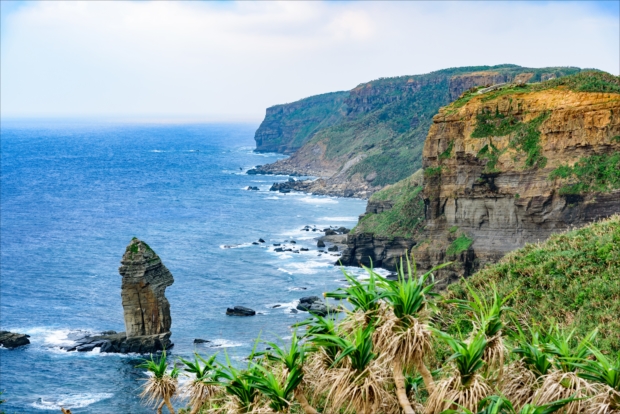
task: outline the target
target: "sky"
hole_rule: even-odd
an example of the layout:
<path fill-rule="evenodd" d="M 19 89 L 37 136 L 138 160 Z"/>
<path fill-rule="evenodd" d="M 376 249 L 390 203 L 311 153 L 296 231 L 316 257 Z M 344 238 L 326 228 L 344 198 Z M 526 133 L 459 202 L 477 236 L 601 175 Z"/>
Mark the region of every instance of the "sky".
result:
<path fill-rule="evenodd" d="M 351 89 L 360 83 L 383 77 L 419 74 L 450 67 L 511 63 L 529 67 L 568 66 L 595 68 L 620 75 L 620 1 L 541 1 L 341 2 L 195 1 L 175 2 L 153 1 L 0 1 L 0 6 L 0 114 L 2 118 L 29 117 L 93 117 L 133 119 L 185 119 L 211 122 L 230 121 L 261 121 L 267 107 L 321 93 Z"/>

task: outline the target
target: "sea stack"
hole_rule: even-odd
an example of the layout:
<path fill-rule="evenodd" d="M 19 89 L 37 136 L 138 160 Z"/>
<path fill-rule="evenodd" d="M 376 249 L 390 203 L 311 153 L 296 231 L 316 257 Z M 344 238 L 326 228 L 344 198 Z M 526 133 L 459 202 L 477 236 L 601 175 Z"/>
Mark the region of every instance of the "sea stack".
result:
<path fill-rule="evenodd" d="M 174 283 L 173 276 L 162 262 L 157 254 L 144 242 L 134 237 L 127 247 L 119 268 L 119 272 L 122 277 L 122 289 L 121 293 L 126 333 L 126 340 L 122 347 L 121 352 L 132 352 L 147 353 L 169 348 L 173 345 L 169 340 L 171 326 L 170 305 L 165 296 L 165 289 Z"/>

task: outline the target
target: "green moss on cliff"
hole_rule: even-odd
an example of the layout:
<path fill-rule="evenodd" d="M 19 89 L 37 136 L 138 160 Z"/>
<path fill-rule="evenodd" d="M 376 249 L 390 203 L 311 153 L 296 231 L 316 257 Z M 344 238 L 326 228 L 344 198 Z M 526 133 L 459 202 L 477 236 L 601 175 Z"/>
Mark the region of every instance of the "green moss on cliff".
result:
<path fill-rule="evenodd" d="M 552 236 L 544 243 L 528 245 L 508 255 L 497 264 L 489 267 L 473 275 L 468 282 L 483 291 L 483 295 L 489 300 L 493 292 L 487 288 L 491 282 L 496 284 L 500 294 L 505 295 L 516 292 L 508 304 L 514 309 L 520 320 L 530 322 L 543 322 L 549 318 L 575 328 L 577 337 L 583 338 L 585 334 L 598 327 L 600 331 L 600 346 L 607 351 L 620 351 L 620 294 L 620 215 L 589 225 L 580 229 Z M 445 305 L 448 324 L 459 327 L 467 333 L 471 329 L 470 314 L 453 306 Z M 447 297 L 463 299 L 469 297 L 465 284 L 461 282 L 448 287 Z"/>
<path fill-rule="evenodd" d="M 418 184 L 421 173 L 419 173 L 388 187 L 372 195 L 371 202 L 384 201 L 392 202 L 393 206 L 390 210 L 377 214 L 370 213 L 365 215 L 354 229 L 354 233 L 372 233 L 376 236 L 381 237 L 405 237 L 410 238 L 420 230 L 424 217 L 424 203 L 421 192 L 423 188 Z"/>
<path fill-rule="evenodd" d="M 612 190 L 620 188 L 620 152 L 607 154 L 595 155 L 588 157 L 582 158 L 572 167 L 566 165 L 556 168 L 549 176 L 550 179 L 560 179 L 568 182 L 560 188 L 560 194 L 564 195 L 573 194 L 582 194 L 594 192 L 608 192 Z"/>

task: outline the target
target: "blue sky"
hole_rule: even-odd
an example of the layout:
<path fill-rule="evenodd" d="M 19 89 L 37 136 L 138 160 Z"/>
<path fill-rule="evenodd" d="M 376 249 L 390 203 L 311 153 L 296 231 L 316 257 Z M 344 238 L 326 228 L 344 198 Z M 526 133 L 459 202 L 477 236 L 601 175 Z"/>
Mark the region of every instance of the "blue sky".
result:
<path fill-rule="evenodd" d="M 362 82 L 382 77 L 424 73 L 446 67 L 509 63 L 532 67 L 553 66 L 594 67 L 618 75 L 620 71 L 620 0 L 610 1 L 343 2 L 68 2 L 2 1 L 1 6 L 0 108 L 2 117 L 181 117 L 204 120 L 260 120 L 266 107 L 329 91 L 349 89 Z"/>

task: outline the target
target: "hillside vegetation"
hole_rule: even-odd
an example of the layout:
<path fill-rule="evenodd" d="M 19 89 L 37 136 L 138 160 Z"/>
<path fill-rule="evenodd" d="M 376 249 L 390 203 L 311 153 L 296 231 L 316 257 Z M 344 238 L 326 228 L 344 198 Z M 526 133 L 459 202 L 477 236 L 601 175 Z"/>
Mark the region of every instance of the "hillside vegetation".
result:
<path fill-rule="evenodd" d="M 599 345 L 604 351 L 620 352 L 620 263 L 620 216 L 616 215 L 610 219 L 595 223 L 577 230 L 551 236 L 547 241 L 537 244 L 529 244 L 521 249 L 509 254 L 496 264 L 480 271 L 468 279 L 468 283 L 484 292 L 484 298 L 489 299 L 493 293 L 487 288 L 494 282 L 500 295 L 515 293 L 507 304 L 514 309 L 516 317 L 523 322 L 540 323 L 552 320 L 575 329 L 577 336 L 582 338 L 595 328 L 599 328 Z M 453 325 L 466 332 L 472 329 L 468 314 L 452 307 L 450 312 Z M 469 297 L 464 281 L 448 287 L 448 297 L 463 299 Z"/>

